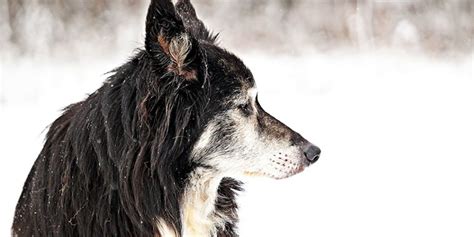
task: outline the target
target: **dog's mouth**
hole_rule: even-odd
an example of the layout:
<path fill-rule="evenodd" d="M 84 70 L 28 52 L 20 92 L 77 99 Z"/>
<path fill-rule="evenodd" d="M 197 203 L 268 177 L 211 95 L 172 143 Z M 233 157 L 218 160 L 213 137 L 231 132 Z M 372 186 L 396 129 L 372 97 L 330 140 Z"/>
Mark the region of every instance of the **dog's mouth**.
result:
<path fill-rule="evenodd" d="M 321 150 L 319 148 L 308 142 L 306 145 L 302 146 L 301 150 L 297 151 L 295 155 L 293 152 L 288 153 L 282 152 L 273 153 L 269 160 L 264 166 L 257 170 L 249 171 L 244 172 L 245 176 L 250 177 L 266 177 L 279 180 L 280 179 L 284 179 L 295 175 L 304 171 L 306 167 L 308 167 L 316 162 L 319 158 Z"/>
<path fill-rule="evenodd" d="M 284 157 L 274 156 L 274 158 L 270 160 L 269 164 L 265 165 L 267 166 L 257 171 L 247 171 L 243 174 L 248 177 L 265 177 L 279 180 L 282 179 L 288 178 L 304 171 L 306 167 L 308 167 L 311 163 L 305 161 L 305 160 L 301 159 L 301 161 L 293 161 L 288 157 Z"/>
<path fill-rule="evenodd" d="M 288 178 L 304 171 L 305 167 L 303 166 L 301 166 L 297 169 L 295 169 L 288 172 L 274 172 L 276 173 L 270 172 L 245 172 L 245 175 L 248 177 L 264 177 L 279 180 Z"/>

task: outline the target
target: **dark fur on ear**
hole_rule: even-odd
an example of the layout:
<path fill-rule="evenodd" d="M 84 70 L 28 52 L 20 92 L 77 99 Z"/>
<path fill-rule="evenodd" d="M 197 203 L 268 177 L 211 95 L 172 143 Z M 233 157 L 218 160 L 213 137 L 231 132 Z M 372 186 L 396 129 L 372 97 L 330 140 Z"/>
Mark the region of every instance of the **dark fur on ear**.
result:
<path fill-rule="evenodd" d="M 212 43 L 216 43 L 219 34 L 213 34 L 207 29 L 202 21 L 198 18 L 195 10 L 193 6 L 189 0 L 179 0 L 176 4 L 176 9 L 178 13 L 181 17 L 184 23 L 186 29 L 190 32 L 192 36 L 199 40 L 203 40 Z"/>
<path fill-rule="evenodd" d="M 161 67 L 166 69 L 164 73 L 170 72 L 187 80 L 195 80 L 198 76 L 197 68 L 200 64 L 199 45 L 192 35 L 186 32 L 186 29 L 181 18 L 176 12 L 175 8 L 170 0 L 152 0 L 148 11 L 146 23 L 146 29 L 145 48 L 147 52 L 157 59 Z"/>

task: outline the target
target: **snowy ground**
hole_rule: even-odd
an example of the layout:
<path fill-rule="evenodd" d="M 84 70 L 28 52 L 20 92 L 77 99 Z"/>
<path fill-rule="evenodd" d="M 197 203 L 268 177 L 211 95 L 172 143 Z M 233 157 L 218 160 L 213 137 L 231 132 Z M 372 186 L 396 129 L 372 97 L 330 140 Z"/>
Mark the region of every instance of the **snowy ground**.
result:
<path fill-rule="evenodd" d="M 300 175 L 283 181 L 258 180 L 248 185 L 241 199 L 241 233 L 243 237 L 262 236 L 286 237 L 291 236 L 364 236 L 383 237 L 397 236 L 450 236 L 463 237 L 474 236 L 474 96 L 473 57 L 455 61 L 442 61 L 385 52 L 359 54 L 350 53 L 299 57 L 281 57 L 247 54 L 242 57 L 255 75 L 259 88 L 259 99 L 266 110 L 319 146 L 323 152 L 320 161 Z M 14 209 L 24 181 L 41 147 L 45 129 L 66 105 L 79 100 L 99 86 L 104 78 L 102 74 L 116 66 L 126 58 L 105 57 L 75 61 L 37 59 L 1 61 L 0 70 L 0 180 L 3 193 L 0 204 L 0 236 L 8 236 Z"/>

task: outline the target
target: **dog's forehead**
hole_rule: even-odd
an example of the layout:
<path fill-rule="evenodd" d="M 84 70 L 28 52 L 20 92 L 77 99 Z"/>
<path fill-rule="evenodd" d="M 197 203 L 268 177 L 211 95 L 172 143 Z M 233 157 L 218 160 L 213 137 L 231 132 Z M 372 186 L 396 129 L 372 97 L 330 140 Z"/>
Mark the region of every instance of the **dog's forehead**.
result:
<path fill-rule="evenodd" d="M 237 82 L 240 84 L 241 89 L 245 90 L 251 88 L 255 86 L 255 82 L 253 76 L 251 72 L 242 61 L 242 60 L 233 54 L 217 46 L 213 45 L 206 45 L 205 49 L 208 61 L 208 70 L 214 71 L 213 73 L 217 74 L 218 80 L 231 80 L 233 84 Z"/>

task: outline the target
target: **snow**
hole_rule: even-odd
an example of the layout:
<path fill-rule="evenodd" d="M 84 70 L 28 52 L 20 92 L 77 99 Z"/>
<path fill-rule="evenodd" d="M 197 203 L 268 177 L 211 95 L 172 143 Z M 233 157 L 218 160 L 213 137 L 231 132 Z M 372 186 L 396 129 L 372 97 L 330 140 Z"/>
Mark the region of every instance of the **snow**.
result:
<path fill-rule="evenodd" d="M 283 237 L 288 236 L 387 236 L 474 236 L 474 188 L 474 84 L 472 56 L 464 59 L 444 60 L 380 50 L 368 53 L 347 52 L 298 56 L 280 56 L 251 53 L 240 55 L 253 72 L 259 88 L 259 101 L 266 110 L 323 149 L 321 159 L 303 173 L 289 179 L 278 181 L 263 179 L 254 180 L 246 185 L 246 192 L 241 194 L 240 230 L 242 237 L 261 236 Z M 24 181 L 42 145 L 46 127 L 58 116 L 62 108 L 83 98 L 100 86 L 107 72 L 125 60 L 124 56 L 104 56 L 84 59 L 66 60 L 43 58 L 3 60 L 0 66 L 0 180 L 3 193 L 0 205 L 0 236 L 9 236 L 14 208 Z"/>

